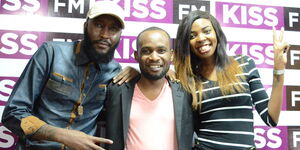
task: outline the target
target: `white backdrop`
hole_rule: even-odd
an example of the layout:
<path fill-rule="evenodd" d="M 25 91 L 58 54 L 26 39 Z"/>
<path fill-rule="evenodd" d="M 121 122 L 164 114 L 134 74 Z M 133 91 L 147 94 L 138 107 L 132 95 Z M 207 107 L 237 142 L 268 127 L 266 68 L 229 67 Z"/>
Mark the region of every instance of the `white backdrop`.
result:
<path fill-rule="evenodd" d="M 300 107 L 300 10 L 300 1 L 292 0 L 213 0 L 209 1 L 191 0 L 114 0 L 120 7 L 124 8 L 126 15 L 126 27 L 123 31 L 120 44 L 115 55 L 116 60 L 120 62 L 123 66 L 130 65 L 137 67 L 137 65 L 133 58 L 133 51 L 135 48 L 135 40 L 138 33 L 147 27 L 154 26 L 158 26 L 168 31 L 172 38 L 176 38 L 176 32 L 179 22 L 183 16 L 192 10 L 199 9 L 211 12 L 219 20 L 228 39 L 228 55 L 241 54 L 248 55 L 255 59 L 258 68 L 266 89 L 270 94 L 272 82 L 273 53 L 272 40 L 272 25 L 279 29 L 283 27 L 286 29 L 284 37 L 292 46 L 288 56 L 288 63 L 285 75 L 284 102 L 278 127 L 272 128 L 266 127 L 255 112 L 255 141 L 258 149 L 278 149 L 283 150 L 288 149 L 292 150 L 300 149 Z M 0 119 L 6 103 L 14 85 L 24 68 L 30 58 L 41 44 L 45 41 L 70 41 L 77 40 L 82 38 L 83 25 L 90 4 L 94 3 L 95 0 L 2 0 L 0 2 Z M 17 138 L 0 123 L 0 149 L 7 150 L 14 149 Z"/>

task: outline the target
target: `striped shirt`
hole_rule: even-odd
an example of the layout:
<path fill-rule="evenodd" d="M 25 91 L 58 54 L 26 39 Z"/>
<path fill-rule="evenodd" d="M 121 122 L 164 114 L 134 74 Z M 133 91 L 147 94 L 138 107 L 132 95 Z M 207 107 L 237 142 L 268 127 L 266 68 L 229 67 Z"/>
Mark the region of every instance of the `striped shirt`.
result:
<path fill-rule="evenodd" d="M 239 62 L 239 66 L 243 68 L 244 73 L 242 74 L 247 78 L 239 83 L 244 86 L 246 90 L 241 93 L 237 93 L 226 95 L 222 95 L 217 82 L 208 80 L 203 80 L 203 95 L 201 112 L 195 112 L 195 122 L 196 132 L 198 137 L 196 138 L 199 144 L 200 149 L 209 150 L 229 150 L 248 149 L 254 146 L 254 138 L 253 115 L 252 110 L 253 112 L 254 107 L 264 122 L 269 126 L 276 126 L 276 123 L 271 118 L 268 113 L 268 107 L 267 109 L 269 98 L 261 82 L 260 76 L 253 60 L 247 56 L 235 56 L 235 59 Z"/>

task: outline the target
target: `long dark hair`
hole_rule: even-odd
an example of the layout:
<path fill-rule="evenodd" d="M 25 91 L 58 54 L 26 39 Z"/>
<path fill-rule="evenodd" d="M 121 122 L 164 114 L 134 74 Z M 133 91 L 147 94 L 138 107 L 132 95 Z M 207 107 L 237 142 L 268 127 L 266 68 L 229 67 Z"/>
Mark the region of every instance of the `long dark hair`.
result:
<path fill-rule="evenodd" d="M 202 93 L 199 91 L 202 91 L 202 82 L 199 78 L 199 74 L 196 74 L 196 71 L 200 69 L 198 65 L 201 64 L 201 60 L 191 51 L 190 42 L 190 38 L 191 28 L 194 21 L 201 18 L 204 19 L 208 19 L 211 23 L 216 33 L 217 41 L 218 41 L 215 53 L 215 62 L 218 80 L 221 90 L 223 94 L 234 92 L 228 88 L 223 89 L 226 85 L 240 80 L 235 77 L 235 74 L 242 72 L 238 67 L 238 63 L 233 59 L 226 54 L 227 39 L 220 25 L 216 19 L 210 13 L 198 10 L 196 10 L 189 13 L 180 23 L 177 32 L 175 43 L 175 63 L 176 74 L 177 78 L 181 81 L 183 86 L 186 90 L 192 94 L 193 98 L 193 104 L 194 108 L 201 105 Z M 234 89 L 240 91 L 242 87 L 234 85 Z M 195 94 L 198 90 L 199 94 Z M 236 71 L 233 70 L 237 69 Z"/>

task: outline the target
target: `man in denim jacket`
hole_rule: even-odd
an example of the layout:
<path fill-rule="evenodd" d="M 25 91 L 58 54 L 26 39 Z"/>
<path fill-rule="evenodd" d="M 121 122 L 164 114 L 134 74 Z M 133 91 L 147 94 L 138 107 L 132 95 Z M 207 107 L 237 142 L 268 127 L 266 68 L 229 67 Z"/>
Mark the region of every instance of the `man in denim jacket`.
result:
<path fill-rule="evenodd" d="M 21 145 L 31 149 L 89 149 L 102 149 L 97 143 L 105 143 L 112 144 L 111 140 L 95 137 L 97 125 L 97 117 L 103 106 L 104 101 L 106 97 L 106 86 L 121 69 L 120 65 L 112 59 L 114 54 L 115 49 L 119 44 L 121 33 L 124 28 L 124 11 L 117 5 L 111 2 L 97 2 L 91 8 L 88 13 L 86 22 L 84 24 L 84 40 L 73 42 L 46 42 L 40 47 L 30 60 L 11 94 L 3 113 L 2 122 L 6 127 L 19 136 L 19 142 L 25 142 Z"/>

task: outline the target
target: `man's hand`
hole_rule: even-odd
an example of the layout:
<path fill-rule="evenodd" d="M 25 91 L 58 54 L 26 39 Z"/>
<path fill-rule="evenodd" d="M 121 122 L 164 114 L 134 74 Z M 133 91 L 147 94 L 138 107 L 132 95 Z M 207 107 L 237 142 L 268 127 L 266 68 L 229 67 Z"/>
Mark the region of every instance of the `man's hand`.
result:
<path fill-rule="evenodd" d="M 91 136 L 84 133 L 80 131 L 74 130 L 68 130 L 64 133 L 65 135 L 63 139 L 62 137 L 62 140 L 65 145 L 73 150 L 104 150 L 104 148 L 100 147 L 99 144 L 102 143 L 107 144 L 111 144 L 114 142 L 110 140 L 103 138 Z"/>
<path fill-rule="evenodd" d="M 102 143 L 107 144 L 111 144 L 114 142 L 108 139 L 96 137 L 88 135 L 83 132 L 75 130 L 72 130 L 61 128 L 56 127 L 46 124 L 45 125 L 38 129 L 36 133 L 32 136 L 33 139 L 38 140 L 43 140 L 52 141 L 64 144 L 73 150 L 104 150 L 104 148 L 100 147 L 99 144 Z"/>
<path fill-rule="evenodd" d="M 128 82 L 134 78 L 138 75 L 140 74 L 137 70 L 129 66 L 126 67 L 117 75 L 113 78 L 113 83 L 116 83 L 120 85 L 124 83 L 125 82 L 127 83 Z"/>

